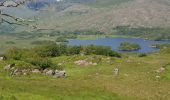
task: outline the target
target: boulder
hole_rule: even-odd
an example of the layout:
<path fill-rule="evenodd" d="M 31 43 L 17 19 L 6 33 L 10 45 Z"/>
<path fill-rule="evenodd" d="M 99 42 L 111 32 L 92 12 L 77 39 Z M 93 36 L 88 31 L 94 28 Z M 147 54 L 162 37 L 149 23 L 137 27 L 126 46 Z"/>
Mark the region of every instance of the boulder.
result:
<path fill-rule="evenodd" d="M 5 60 L 5 57 L 0 57 L 0 61 Z"/>
<path fill-rule="evenodd" d="M 18 69 L 15 69 L 15 70 L 11 72 L 11 76 L 15 76 L 22 75 L 22 71 Z"/>
<path fill-rule="evenodd" d="M 55 73 L 55 71 L 53 70 L 48 70 L 45 74 L 49 76 L 53 76 Z"/>
<path fill-rule="evenodd" d="M 158 75 L 155 77 L 158 79 L 161 77 Z"/>
<path fill-rule="evenodd" d="M 12 68 L 16 65 L 14 64 L 10 64 L 6 66 L 5 65 L 4 70 L 11 70 L 11 68 Z"/>
<path fill-rule="evenodd" d="M 55 70 L 55 72 L 53 76 L 55 78 L 61 78 L 66 76 L 66 72 L 65 71 L 61 71 Z"/>
<path fill-rule="evenodd" d="M 18 4 L 15 2 L 11 0 L 12 1 L 5 1 L 3 4 L 3 6 L 8 7 L 16 7 Z"/>
<path fill-rule="evenodd" d="M 30 73 L 30 69 L 23 69 L 21 70 L 22 74 L 23 75 L 28 75 Z"/>
<path fill-rule="evenodd" d="M 11 76 L 15 76 L 24 75 L 29 75 L 30 71 L 29 69 L 15 69 L 15 70 L 11 72 Z"/>
<path fill-rule="evenodd" d="M 47 71 L 50 71 L 48 69 L 44 69 L 43 72 L 43 74 L 46 74 Z"/>
<path fill-rule="evenodd" d="M 115 76 L 119 75 L 119 69 L 117 68 L 116 67 L 113 71 L 113 75 Z"/>
<path fill-rule="evenodd" d="M 91 64 L 95 66 L 98 64 L 96 63 Z"/>
<path fill-rule="evenodd" d="M 32 73 L 40 73 L 42 72 L 38 69 L 34 69 L 33 68 Z"/>
<path fill-rule="evenodd" d="M 93 65 L 97 65 L 97 63 L 89 62 L 85 60 L 80 60 L 73 62 L 77 65 L 86 66 Z"/>
<path fill-rule="evenodd" d="M 157 70 L 156 71 L 157 73 L 161 73 L 166 70 L 164 69 L 166 68 L 162 67 Z"/>

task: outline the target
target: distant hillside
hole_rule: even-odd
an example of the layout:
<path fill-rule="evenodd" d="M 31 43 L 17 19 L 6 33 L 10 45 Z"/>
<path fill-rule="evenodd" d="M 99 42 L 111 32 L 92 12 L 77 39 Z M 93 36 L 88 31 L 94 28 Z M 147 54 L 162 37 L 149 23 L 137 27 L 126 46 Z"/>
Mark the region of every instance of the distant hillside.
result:
<path fill-rule="evenodd" d="M 42 7 L 42 1 L 41 4 L 40 1 L 36 2 L 35 2 L 31 5 L 34 7 L 38 7 L 34 5 L 36 3 L 40 3 L 40 6 L 40 10 L 39 8 L 38 11 L 31 11 L 37 13 L 30 17 L 28 18 L 33 19 L 36 21 L 31 25 L 36 25 L 37 29 L 54 30 L 67 30 L 86 29 L 95 29 L 110 32 L 114 26 L 121 26 L 142 27 L 170 27 L 170 1 L 168 0 L 63 0 L 59 2 L 49 0 L 54 3 L 49 3 L 45 2 L 46 5 Z M 32 29 L 28 27 L 27 31 L 32 31 Z M 27 6 L 27 10 L 31 7 Z M 18 29 L 20 28 L 16 28 L 16 30 Z"/>

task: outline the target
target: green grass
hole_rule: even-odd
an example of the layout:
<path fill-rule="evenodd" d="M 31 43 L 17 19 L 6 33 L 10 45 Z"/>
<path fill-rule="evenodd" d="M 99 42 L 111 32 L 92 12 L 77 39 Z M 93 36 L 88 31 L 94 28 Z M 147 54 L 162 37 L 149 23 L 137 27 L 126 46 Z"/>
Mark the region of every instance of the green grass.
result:
<path fill-rule="evenodd" d="M 170 84 L 169 86 L 170 79 L 164 79 L 163 72 L 160 79 L 156 79 L 155 75 L 157 75 L 154 71 L 165 65 L 169 63 L 170 57 L 169 59 L 170 54 L 166 53 L 152 53 L 154 54 L 149 54 L 145 57 L 139 57 L 135 54 L 129 54 L 125 55 L 121 58 L 116 58 L 101 56 L 92 55 L 86 56 L 74 55 L 76 56 L 64 56 L 52 58 L 53 62 L 58 63 L 63 63 L 62 67 L 63 66 L 67 73 L 67 77 L 58 79 L 53 78 L 38 74 L 28 76 L 14 77 L 9 77 L 9 73 L 4 71 L 3 68 L 8 62 L 0 61 L 0 98 L 5 98 L 1 100 L 63 100 L 168 100 L 170 97 L 169 92 Z M 99 64 L 96 66 L 81 66 L 74 64 L 75 61 L 80 60 L 85 60 L 95 62 Z M 120 74 L 118 77 L 114 77 L 112 74 L 113 69 L 117 67 L 120 69 Z M 169 70 L 164 74 L 169 78 Z M 103 59 L 100 62 L 99 59 Z"/>

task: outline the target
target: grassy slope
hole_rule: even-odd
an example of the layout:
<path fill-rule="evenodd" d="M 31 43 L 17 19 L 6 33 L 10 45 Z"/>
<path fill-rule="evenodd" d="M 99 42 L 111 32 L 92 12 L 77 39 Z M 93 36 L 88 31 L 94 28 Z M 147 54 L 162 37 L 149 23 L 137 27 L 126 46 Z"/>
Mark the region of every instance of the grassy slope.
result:
<path fill-rule="evenodd" d="M 92 56 L 64 56 L 57 58 L 53 58 L 53 61 L 58 63 L 65 61 L 64 65 L 63 65 L 68 74 L 67 78 L 61 79 L 55 79 L 41 75 L 36 75 L 19 77 L 11 78 L 4 72 L 2 68 L 5 64 L 1 60 L 0 65 L 0 97 L 5 99 L 10 98 L 16 98 L 19 100 L 78 100 L 135 100 L 167 100 L 170 98 L 169 89 L 170 87 L 169 82 L 170 82 L 168 78 L 164 79 L 162 75 L 161 79 L 156 79 L 154 71 L 155 70 L 163 66 L 169 62 L 169 54 L 165 53 L 153 53 L 155 54 L 150 54 L 146 57 L 140 58 L 136 55 L 125 55 L 120 59 L 116 58 L 112 58 L 108 59 L 107 57 L 90 55 Z M 94 62 L 98 62 L 98 66 L 86 66 L 86 67 L 75 65 L 73 62 L 80 59 L 87 59 Z M 112 70 L 116 67 L 119 67 L 120 71 L 120 75 L 117 77 L 112 76 Z M 169 78 L 169 73 L 168 76 Z"/>
<path fill-rule="evenodd" d="M 134 27 L 139 27 L 137 26 L 144 27 L 152 27 L 150 26 L 157 27 L 166 27 L 170 26 L 170 24 L 169 13 L 170 9 L 165 0 L 164 1 L 156 0 L 120 0 L 122 1 L 114 0 L 100 0 L 96 3 L 88 4 L 76 4 L 72 6 L 71 6 L 64 10 L 59 12 L 60 13 L 52 12 L 54 16 L 45 17 L 41 17 L 38 23 L 38 27 L 42 28 L 46 27 L 47 28 L 53 28 L 57 30 L 65 30 L 86 29 L 95 29 L 110 32 L 111 30 L 114 26 L 123 25 L 130 25 Z"/>

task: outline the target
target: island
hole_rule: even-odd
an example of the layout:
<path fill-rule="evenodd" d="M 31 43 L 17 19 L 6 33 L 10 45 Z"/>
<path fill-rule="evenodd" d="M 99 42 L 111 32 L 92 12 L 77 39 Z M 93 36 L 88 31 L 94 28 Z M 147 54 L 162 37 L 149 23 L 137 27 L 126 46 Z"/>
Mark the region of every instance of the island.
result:
<path fill-rule="evenodd" d="M 135 43 L 123 42 L 122 42 L 119 47 L 119 50 L 122 51 L 136 51 L 141 49 L 140 45 Z"/>

